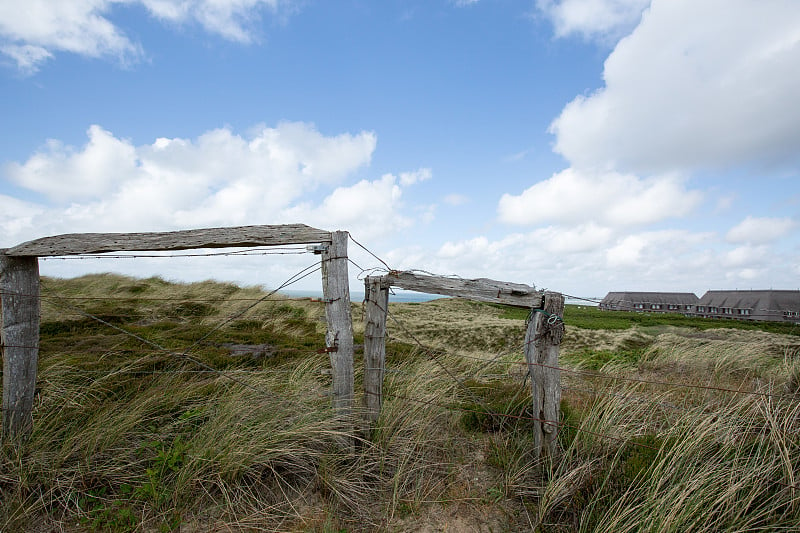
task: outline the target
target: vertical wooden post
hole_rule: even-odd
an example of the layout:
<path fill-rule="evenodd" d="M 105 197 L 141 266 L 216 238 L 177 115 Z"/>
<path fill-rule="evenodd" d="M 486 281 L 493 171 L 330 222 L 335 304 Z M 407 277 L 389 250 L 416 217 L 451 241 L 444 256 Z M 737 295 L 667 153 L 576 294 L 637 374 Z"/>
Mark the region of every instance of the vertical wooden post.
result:
<path fill-rule="evenodd" d="M 354 384 L 353 351 L 353 335 L 349 288 L 347 247 L 348 235 L 346 231 L 331 232 L 332 242 L 322 254 L 322 272 L 327 326 L 326 343 L 332 367 L 333 385 L 333 407 L 339 417 L 349 417 L 352 411 Z"/>
<path fill-rule="evenodd" d="M 557 293 L 545 292 L 541 309 L 532 309 L 532 316 L 527 328 L 525 342 L 525 355 L 531 377 L 533 416 L 544 421 L 535 423 L 534 434 L 534 442 L 535 452 L 537 457 L 543 450 L 553 458 L 557 452 L 557 438 L 561 396 L 560 373 L 558 366 L 559 347 L 564 331 L 563 315 L 564 307 L 564 296 Z"/>
<path fill-rule="evenodd" d="M 370 424 L 376 422 L 380 414 L 382 403 L 382 387 L 385 371 L 385 337 L 389 290 L 382 277 L 378 276 L 365 277 L 365 300 L 366 304 L 365 315 L 364 350 L 364 389 L 365 421 Z"/>
<path fill-rule="evenodd" d="M 2 314 L 2 328 L 0 337 L 2 344 L 3 359 L 2 436 L 14 439 L 27 436 L 32 428 L 32 412 L 36 385 L 38 358 L 40 310 L 39 297 L 39 273 L 37 257 L 9 257 L 0 251 L 0 294 Z"/>

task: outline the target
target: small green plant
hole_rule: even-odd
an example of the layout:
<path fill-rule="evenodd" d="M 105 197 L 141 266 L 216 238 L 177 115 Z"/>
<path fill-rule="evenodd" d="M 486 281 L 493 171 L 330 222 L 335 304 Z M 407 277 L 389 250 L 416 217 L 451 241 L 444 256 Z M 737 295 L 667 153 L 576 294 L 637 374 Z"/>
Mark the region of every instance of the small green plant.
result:
<path fill-rule="evenodd" d="M 487 489 L 487 495 L 486 493 L 488 503 L 496 504 L 500 502 L 501 500 L 505 498 L 505 494 L 501 487 L 496 486 L 492 486 Z"/>
<path fill-rule="evenodd" d="M 156 457 L 152 459 L 151 464 L 145 471 L 146 481 L 134 490 L 134 496 L 144 500 L 158 510 L 162 510 L 170 499 L 171 487 L 177 474 L 185 462 L 188 446 L 178 435 L 169 446 L 160 441 L 149 442 L 145 447 L 157 451 Z"/>
<path fill-rule="evenodd" d="M 123 485 L 120 490 L 121 499 L 113 499 L 107 495 L 106 486 L 95 489 L 90 489 L 79 498 L 78 506 L 85 513 L 81 518 L 81 523 L 92 531 L 109 531 L 115 533 L 122 533 L 135 530 L 137 521 L 133 511 L 125 497 L 130 496 L 131 490 L 130 486 Z"/>

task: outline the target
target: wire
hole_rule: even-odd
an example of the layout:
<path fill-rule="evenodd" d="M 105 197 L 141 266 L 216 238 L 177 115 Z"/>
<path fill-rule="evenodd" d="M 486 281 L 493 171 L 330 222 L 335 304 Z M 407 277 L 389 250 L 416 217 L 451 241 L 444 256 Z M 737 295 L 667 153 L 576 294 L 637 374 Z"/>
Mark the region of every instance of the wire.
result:
<path fill-rule="evenodd" d="M 382 310 L 396 322 L 399 326 L 405 330 L 408 335 L 412 338 L 428 357 L 436 363 L 456 384 L 459 387 L 470 395 L 476 403 L 488 411 L 490 411 L 483 401 L 452 372 L 445 364 L 441 362 L 433 351 L 422 344 L 399 319 L 396 318 L 393 313 L 377 304 L 380 310 Z"/>
<path fill-rule="evenodd" d="M 159 344 L 91 314 L 78 307 L 68 303 L 61 303 L 62 306 L 69 308 L 86 317 L 96 321 L 169 355 L 187 360 L 203 368 L 208 371 L 217 373 L 221 376 L 257 392 L 262 392 L 248 383 L 221 372 L 215 368 L 189 355 L 196 346 L 226 324 L 242 315 L 260 303 L 265 301 L 279 290 L 306 277 L 321 267 L 316 264 L 305 268 L 285 281 L 282 285 L 240 312 L 219 323 L 218 325 L 180 353 L 167 349 Z"/>
<path fill-rule="evenodd" d="M 297 273 L 286 280 L 278 287 L 267 294 L 262 298 L 256 301 L 241 311 L 230 316 L 221 322 L 187 348 L 182 354 L 188 355 L 192 350 L 211 335 L 232 321 L 242 316 L 250 310 L 270 298 L 280 290 L 299 281 L 321 269 L 321 264 L 315 263 Z"/>
<path fill-rule="evenodd" d="M 368 249 L 358 241 L 348 232 L 348 236 L 354 243 L 376 259 L 386 267 L 390 271 L 392 270 L 390 266 L 382 259 L 370 250 Z"/>
<path fill-rule="evenodd" d="M 581 427 L 559 421 L 547 420 L 529 416 L 497 412 L 487 409 L 484 411 L 453 405 L 448 405 L 428 400 L 418 399 L 392 393 L 383 393 L 384 396 L 391 397 L 442 408 L 453 411 L 459 411 L 486 415 L 512 419 L 533 421 L 551 425 L 566 427 L 595 436 L 620 442 L 627 443 L 657 451 L 658 448 L 641 443 L 605 434 L 599 433 L 584 429 Z M 377 395 L 377 393 L 366 392 L 366 394 Z"/>
<path fill-rule="evenodd" d="M 575 296 L 562 293 L 565 298 L 568 298 L 572 300 L 576 300 L 585 301 L 597 304 L 599 305 L 602 301 L 602 299 L 596 298 L 588 298 Z"/>

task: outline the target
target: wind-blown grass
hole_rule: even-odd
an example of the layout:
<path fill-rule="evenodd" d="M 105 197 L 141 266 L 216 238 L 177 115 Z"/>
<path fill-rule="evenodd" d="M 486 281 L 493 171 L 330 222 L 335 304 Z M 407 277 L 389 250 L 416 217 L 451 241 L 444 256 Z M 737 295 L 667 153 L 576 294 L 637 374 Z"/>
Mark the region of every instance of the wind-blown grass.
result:
<path fill-rule="evenodd" d="M 629 322 L 626 329 L 590 329 L 568 322 L 561 358 L 563 391 L 559 457 L 536 458 L 532 449 L 530 395 L 521 349 L 525 326 L 522 315 L 499 307 L 448 299 L 415 305 L 391 304 L 383 412 L 374 427 L 363 427 L 356 408 L 354 430 L 331 413 L 328 355 L 316 353 L 324 344 L 323 303 L 277 297 L 252 305 L 267 294 L 264 290 L 216 283 L 172 284 L 158 278 L 144 280 L 95 274 L 74 280 L 43 279 L 42 342 L 33 434 L 18 447 L 4 442 L 0 456 L 0 532 L 39 528 L 100 531 L 168 530 L 315 531 L 522 530 L 555 531 L 789 531 L 800 522 L 800 357 L 795 334 Z M 357 342 L 361 342 L 360 306 L 353 305 Z M 253 353 L 235 353 L 230 345 L 259 346 Z M 666 382 L 714 388 L 689 388 L 640 382 Z M 121 329 L 114 329 L 86 317 L 87 312 Z M 357 354 L 357 392 L 363 371 Z"/>

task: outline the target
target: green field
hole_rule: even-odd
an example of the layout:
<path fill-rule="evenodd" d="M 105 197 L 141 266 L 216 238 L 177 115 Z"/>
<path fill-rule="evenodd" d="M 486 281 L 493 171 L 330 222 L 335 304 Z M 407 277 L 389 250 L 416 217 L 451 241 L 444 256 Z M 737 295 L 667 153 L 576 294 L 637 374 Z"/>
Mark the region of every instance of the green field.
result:
<path fill-rule="evenodd" d="M 175 284 L 156 278 L 143 280 L 110 275 L 94 275 L 72 280 L 43 279 L 40 365 L 33 434 L 18 446 L 4 442 L 0 456 L 0 531 L 565 531 L 795 531 L 800 518 L 800 332 L 791 325 L 724 322 L 669 315 L 604 312 L 585 306 L 567 306 L 564 318 L 567 329 L 561 351 L 563 394 L 559 457 L 537 459 L 532 452 L 530 392 L 521 352 L 527 311 L 452 299 L 390 305 L 384 408 L 376 427 L 359 426 L 353 434 L 331 416 L 329 363 L 324 348 L 323 303 L 270 297 L 261 290 L 217 283 Z M 362 307 L 353 303 L 356 343 L 363 342 Z M 356 403 L 360 406 L 361 354 L 356 354 Z"/>

